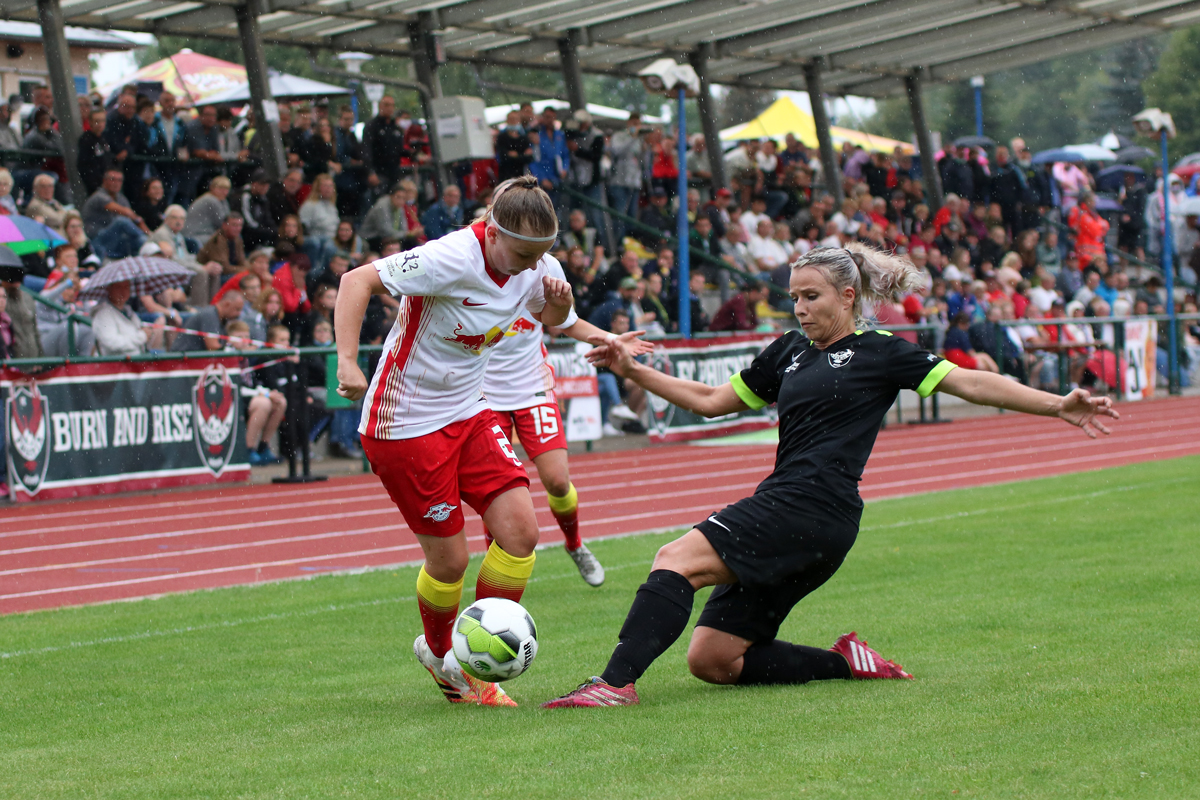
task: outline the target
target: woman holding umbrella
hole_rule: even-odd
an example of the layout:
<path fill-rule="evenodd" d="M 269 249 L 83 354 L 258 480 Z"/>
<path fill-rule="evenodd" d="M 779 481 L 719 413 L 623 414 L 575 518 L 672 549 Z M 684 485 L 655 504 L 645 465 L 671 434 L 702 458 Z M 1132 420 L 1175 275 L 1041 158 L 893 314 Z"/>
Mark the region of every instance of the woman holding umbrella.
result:
<path fill-rule="evenodd" d="M 164 258 L 146 257 L 134 257 L 113 262 L 96 273 L 80 295 L 81 299 L 96 299 L 101 301 L 93 313 L 93 330 L 100 355 L 132 355 L 162 347 L 163 318 L 156 319 L 149 334 L 143 329 L 137 316 L 127 307 L 131 295 L 153 295 L 165 289 L 184 285 L 192 276 L 191 271 L 176 262 Z"/>

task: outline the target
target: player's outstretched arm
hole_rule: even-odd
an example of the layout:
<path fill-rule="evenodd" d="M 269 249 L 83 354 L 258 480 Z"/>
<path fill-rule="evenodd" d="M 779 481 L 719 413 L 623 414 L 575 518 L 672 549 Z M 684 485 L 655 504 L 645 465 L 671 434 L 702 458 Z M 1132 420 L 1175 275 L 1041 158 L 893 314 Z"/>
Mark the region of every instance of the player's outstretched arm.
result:
<path fill-rule="evenodd" d="M 1028 387 L 996 374 L 959 368 L 951 370 L 938 385 L 937 390 L 979 404 L 1044 416 L 1056 416 L 1081 429 L 1091 438 L 1097 438 L 1098 433 L 1111 434 L 1110 429 L 1100 420 L 1101 416 L 1119 420 L 1119 414 L 1113 407 L 1109 397 L 1092 397 L 1087 390 L 1076 389 L 1063 397 Z"/>
<path fill-rule="evenodd" d="M 584 320 L 580 319 L 570 326 L 561 329 L 560 332 L 581 342 L 591 343 L 594 336 L 598 336 L 605 340 L 609 335 L 625 343 L 634 357 L 653 352 L 655 346 L 651 343 L 643 341 L 637 338 L 645 334 L 645 331 L 631 331 L 621 335 L 611 334 Z"/>
<path fill-rule="evenodd" d="M 338 394 L 352 401 L 358 401 L 365 395 L 369 383 L 357 363 L 360 332 L 368 303 L 372 294 L 388 294 L 374 266 L 367 264 L 346 273 L 340 283 L 334 318 L 335 326 L 335 338 L 338 354 L 337 378 L 339 383 Z"/>
<path fill-rule="evenodd" d="M 635 361 L 631 352 L 629 343 L 618 338 L 610 338 L 612 334 L 602 332 L 589 338 L 589 342 L 598 346 L 587 354 L 589 361 L 599 366 L 606 366 L 617 375 L 630 379 L 648 391 L 680 407 L 706 417 L 714 417 L 745 410 L 749 408 L 737 395 L 730 383 L 715 388 L 696 381 L 685 380 L 670 376 Z"/>

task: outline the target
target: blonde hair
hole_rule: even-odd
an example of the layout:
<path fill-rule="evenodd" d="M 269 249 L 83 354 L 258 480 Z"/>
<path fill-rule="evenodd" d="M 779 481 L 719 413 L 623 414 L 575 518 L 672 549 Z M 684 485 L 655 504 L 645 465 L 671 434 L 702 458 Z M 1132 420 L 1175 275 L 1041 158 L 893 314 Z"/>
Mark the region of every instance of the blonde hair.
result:
<path fill-rule="evenodd" d="M 209 191 L 213 188 L 223 188 L 230 189 L 232 188 L 232 184 L 229 178 L 223 175 L 219 175 L 213 178 L 212 178 L 209 184 Z"/>
<path fill-rule="evenodd" d="M 322 202 L 320 195 L 320 189 L 322 184 L 326 182 L 330 183 L 334 187 L 333 192 L 329 202 L 336 205 L 337 199 L 336 188 L 336 184 L 332 176 L 327 173 L 320 173 L 314 177 L 310 192 L 303 205 Z"/>
<path fill-rule="evenodd" d="M 496 187 L 491 204 L 488 208 L 488 216 L 501 227 L 516 233 L 539 237 L 550 237 L 558 232 L 558 220 L 552 201 L 546 192 L 541 189 L 536 178 L 527 175 L 506 180 Z"/>
<path fill-rule="evenodd" d="M 845 248 L 831 247 L 818 247 L 812 249 L 791 264 L 792 271 L 807 268 L 814 268 L 821 272 L 838 293 L 851 286 L 855 293 L 853 312 L 856 325 L 862 328 L 865 323 L 862 313 L 864 299 L 873 303 L 898 300 L 902 294 L 914 291 L 924 283 L 921 273 L 908 259 L 852 241 Z"/>

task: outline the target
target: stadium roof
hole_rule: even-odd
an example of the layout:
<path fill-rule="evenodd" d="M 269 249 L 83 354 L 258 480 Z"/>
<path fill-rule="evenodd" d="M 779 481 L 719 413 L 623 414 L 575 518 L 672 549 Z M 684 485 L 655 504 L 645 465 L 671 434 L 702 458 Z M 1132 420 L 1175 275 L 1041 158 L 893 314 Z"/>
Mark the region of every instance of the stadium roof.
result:
<path fill-rule="evenodd" d="M 804 64 L 822 55 L 826 60 L 822 87 L 826 93 L 883 96 L 903 90 L 902 75 L 922 66 L 929 81 L 956 80 L 1147 36 L 1200 21 L 1199 0 L 261 0 L 260 27 L 264 42 L 403 56 L 409 54 L 409 26 L 421 12 L 438 32 L 448 59 L 499 65 L 559 69 L 558 41 L 574 29 L 583 72 L 631 75 L 657 57 L 683 58 L 703 43 L 713 43 L 707 69 L 713 83 L 773 89 L 804 89 Z M 169 35 L 236 38 L 235 0 L 61 0 L 67 24 Z M 0 0 L 0 18 L 37 21 L 36 0 Z"/>

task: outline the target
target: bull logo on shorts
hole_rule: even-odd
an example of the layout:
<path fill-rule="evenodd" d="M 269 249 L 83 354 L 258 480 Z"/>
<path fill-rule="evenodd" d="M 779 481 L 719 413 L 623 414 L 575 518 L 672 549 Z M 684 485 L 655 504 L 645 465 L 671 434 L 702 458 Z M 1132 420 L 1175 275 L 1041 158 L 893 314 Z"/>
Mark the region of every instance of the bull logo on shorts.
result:
<path fill-rule="evenodd" d="M 841 368 L 850 362 L 854 354 L 853 349 L 847 349 L 838 352 L 829 354 L 828 359 L 831 367 L 836 368 Z"/>
<path fill-rule="evenodd" d="M 452 337 L 442 337 L 445 341 L 460 345 L 466 350 L 476 355 L 480 355 L 484 350 L 493 346 L 505 336 L 504 330 L 498 327 L 492 327 L 486 334 L 462 335 L 463 325 L 458 323 Z"/>
<path fill-rule="evenodd" d="M 8 437 L 9 446 L 7 455 L 9 471 L 19 486 L 30 495 L 36 495 L 43 483 L 48 467 L 50 452 L 48 437 L 48 428 L 50 417 L 48 400 L 42 396 L 36 384 L 31 383 L 26 385 L 15 385 L 7 401 Z"/>
<path fill-rule="evenodd" d="M 431 519 L 435 522 L 444 522 L 448 520 L 452 511 L 458 507 L 444 502 L 430 507 L 423 518 L 427 519 Z"/>
<path fill-rule="evenodd" d="M 217 364 L 210 364 L 201 375 L 193 388 L 193 427 L 196 445 L 203 465 L 215 476 L 220 476 L 233 457 L 237 439 L 238 404 L 236 390 L 225 368 Z"/>

